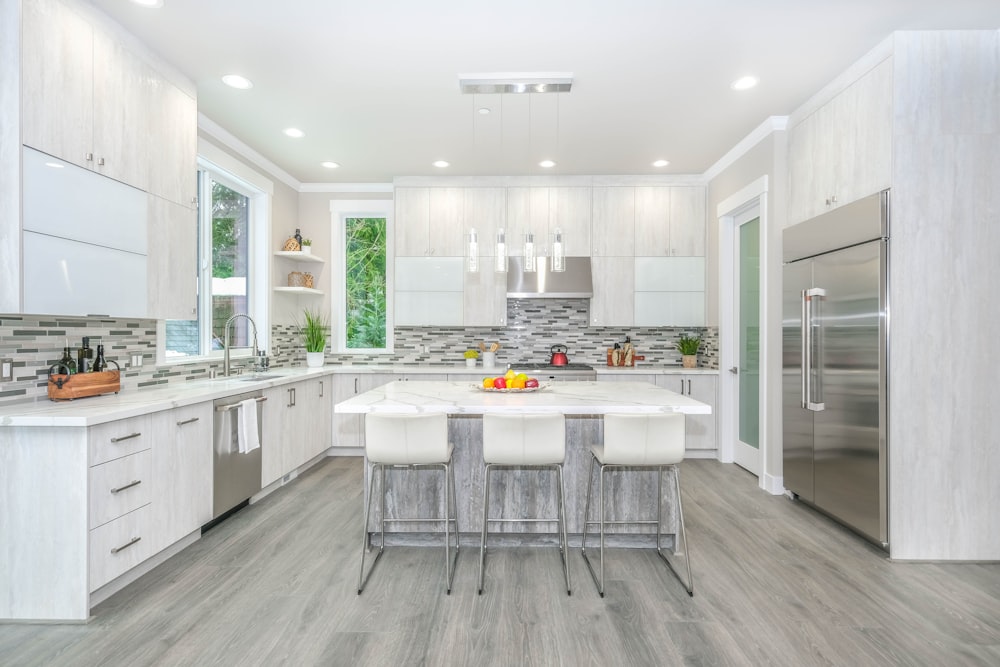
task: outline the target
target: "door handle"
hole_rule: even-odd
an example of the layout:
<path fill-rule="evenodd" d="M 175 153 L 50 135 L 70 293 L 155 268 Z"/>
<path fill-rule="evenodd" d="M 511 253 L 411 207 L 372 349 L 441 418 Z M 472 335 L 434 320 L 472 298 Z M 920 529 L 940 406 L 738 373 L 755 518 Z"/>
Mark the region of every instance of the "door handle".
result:
<path fill-rule="evenodd" d="M 738 375 L 738 367 L 734 366 L 729 369 L 729 371 L 731 374 Z"/>

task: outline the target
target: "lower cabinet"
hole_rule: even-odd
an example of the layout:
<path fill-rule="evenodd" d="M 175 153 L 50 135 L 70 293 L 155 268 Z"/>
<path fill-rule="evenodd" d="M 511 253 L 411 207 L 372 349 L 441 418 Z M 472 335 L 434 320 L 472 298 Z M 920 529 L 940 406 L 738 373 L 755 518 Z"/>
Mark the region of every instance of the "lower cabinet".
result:
<path fill-rule="evenodd" d="M 213 405 L 207 402 L 153 414 L 152 418 L 157 440 L 154 445 L 152 460 L 153 495 L 152 514 L 156 528 L 153 548 L 157 551 L 167 547 L 198 529 L 212 519 L 213 487 L 213 466 L 212 445 Z"/>
<path fill-rule="evenodd" d="M 334 388 L 334 403 L 338 403 L 359 394 L 387 383 L 396 379 L 396 375 L 384 373 L 358 373 L 356 374 L 337 374 L 333 376 Z M 334 414 L 334 446 L 356 448 L 364 446 L 364 414 Z"/>
<path fill-rule="evenodd" d="M 262 412 L 262 485 L 267 486 L 321 453 L 331 446 L 332 391 L 330 375 L 265 389 L 263 394 L 266 399 Z"/>
<path fill-rule="evenodd" d="M 717 389 L 718 377 L 713 374 L 666 374 L 657 376 L 657 385 L 708 404 L 712 406 L 712 415 L 688 415 L 686 419 L 686 450 L 717 450 Z"/>

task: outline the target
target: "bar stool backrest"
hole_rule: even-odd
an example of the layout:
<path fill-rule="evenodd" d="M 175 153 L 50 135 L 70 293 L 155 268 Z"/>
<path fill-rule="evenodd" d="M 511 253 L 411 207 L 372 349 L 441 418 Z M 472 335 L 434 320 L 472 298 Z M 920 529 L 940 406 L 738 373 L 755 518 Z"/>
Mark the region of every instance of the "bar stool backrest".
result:
<path fill-rule="evenodd" d="M 483 414 L 483 456 L 486 463 L 514 465 L 542 465 L 563 463 L 565 456 L 565 417 L 559 413 L 521 413 L 517 414 Z"/>
<path fill-rule="evenodd" d="M 450 454 L 448 440 L 447 414 L 441 413 L 401 414 L 393 413 L 367 413 L 365 420 L 366 443 L 365 448 L 368 460 L 374 463 L 400 464 L 404 465 L 448 462 Z"/>
<path fill-rule="evenodd" d="M 607 464 L 632 465 L 672 465 L 680 462 L 684 459 L 685 445 L 685 415 L 678 413 L 660 413 L 656 414 L 607 414 L 604 418 L 603 462 Z"/>

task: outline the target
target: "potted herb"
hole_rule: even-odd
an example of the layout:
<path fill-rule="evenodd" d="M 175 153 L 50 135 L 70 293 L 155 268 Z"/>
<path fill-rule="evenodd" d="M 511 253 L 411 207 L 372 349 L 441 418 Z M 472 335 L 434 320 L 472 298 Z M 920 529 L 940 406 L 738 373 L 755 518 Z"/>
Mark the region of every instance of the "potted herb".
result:
<path fill-rule="evenodd" d="M 677 341 L 676 346 L 682 357 L 682 363 L 684 368 L 695 368 L 697 365 L 697 354 L 702 341 L 700 337 L 693 337 L 682 335 Z"/>
<path fill-rule="evenodd" d="M 299 332 L 306 351 L 307 367 L 321 367 L 324 362 L 324 353 L 327 342 L 327 333 L 329 329 L 329 318 L 317 312 L 306 309 L 304 313 L 305 322 L 299 326 Z"/>
<path fill-rule="evenodd" d="M 468 367 L 476 367 L 476 360 L 478 359 L 479 353 L 476 349 L 469 349 L 465 351 L 464 356 Z"/>
<path fill-rule="evenodd" d="M 307 254 L 311 254 L 311 247 L 312 243 L 311 239 L 303 238 L 301 244 L 301 252 Z"/>

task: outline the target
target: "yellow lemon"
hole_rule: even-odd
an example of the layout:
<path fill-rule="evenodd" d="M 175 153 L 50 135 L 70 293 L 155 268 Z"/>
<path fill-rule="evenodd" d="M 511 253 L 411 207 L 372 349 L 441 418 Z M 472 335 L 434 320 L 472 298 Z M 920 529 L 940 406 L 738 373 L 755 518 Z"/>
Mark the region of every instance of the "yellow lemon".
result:
<path fill-rule="evenodd" d="M 504 376 L 506 380 L 510 380 L 515 378 L 517 374 L 514 370 L 510 369 L 508 369 Z"/>
<path fill-rule="evenodd" d="M 494 378 L 490 377 L 487 377 L 483 379 L 482 384 L 484 388 L 493 388 L 494 384 Z"/>

